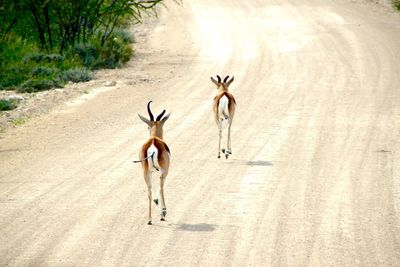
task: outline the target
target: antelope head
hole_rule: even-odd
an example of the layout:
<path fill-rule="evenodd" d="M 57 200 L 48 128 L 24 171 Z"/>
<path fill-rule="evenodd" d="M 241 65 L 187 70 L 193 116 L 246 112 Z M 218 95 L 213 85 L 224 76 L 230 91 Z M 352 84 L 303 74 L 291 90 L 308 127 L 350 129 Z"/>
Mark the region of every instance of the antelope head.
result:
<path fill-rule="evenodd" d="M 228 82 L 229 76 L 229 75 L 225 77 L 223 81 L 219 75 L 216 75 L 218 80 L 216 80 L 212 77 L 211 76 L 211 81 L 216 85 L 218 90 L 221 91 L 228 91 L 228 89 L 230 85 L 234 80 L 234 79 L 233 75 L 232 77 Z"/>
<path fill-rule="evenodd" d="M 148 119 L 139 114 L 138 115 L 140 119 L 148 125 L 149 133 L 150 131 L 150 136 L 155 136 L 161 139 L 163 139 L 163 126 L 165 122 L 169 117 L 170 113 L 164 116 L 166 110 L 163 110 L 154 120 L 154 116 L 152 112 L 151 113 L 150 105 L 152 101 L 149 101 L 147 105 L 147 109 L 149 116 L 150 119 Z"/>

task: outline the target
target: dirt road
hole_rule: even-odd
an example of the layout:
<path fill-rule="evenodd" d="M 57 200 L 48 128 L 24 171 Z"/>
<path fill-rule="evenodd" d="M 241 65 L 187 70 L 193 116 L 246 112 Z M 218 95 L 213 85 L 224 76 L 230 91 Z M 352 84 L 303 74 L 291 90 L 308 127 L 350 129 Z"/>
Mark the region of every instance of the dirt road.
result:
<path fill-rule="evenodd" d="M 99 88 L 9 132 L 0 141 L 0 265 L 19 266 L 399 266 L 400 259 L 400 18 L 374 6 L 337 0 L 274 0 L 268 1 L 212 0 L 189 0 L 181 6 L 170 3 L 161 13 L 159 21 L 145 43 L 138 46 L 138 58 L 125 69 L 100 73 L 101 78 L 118 81 L 116 86 Z M 146 114 L 145 105 L 150 98 L 156 113 L 165 108 L 173 113 L 165 126 L 165 139 L 172 150 L 172 165 L 166 184 L 167 222 L 155 221 L 153 226 L 146 226 L 147 194 L 140 167 L 132 163 L 148 134 L 146 126 L 135 114 Z M 236 76 L 231 88 L 237 100 L 236 118 L 233 124 L 233 155 L 229 160 L 217 159 L 217 132 L 211 114 L 211 102 L 216 91 L 208 77 L 216 74 Z"/>

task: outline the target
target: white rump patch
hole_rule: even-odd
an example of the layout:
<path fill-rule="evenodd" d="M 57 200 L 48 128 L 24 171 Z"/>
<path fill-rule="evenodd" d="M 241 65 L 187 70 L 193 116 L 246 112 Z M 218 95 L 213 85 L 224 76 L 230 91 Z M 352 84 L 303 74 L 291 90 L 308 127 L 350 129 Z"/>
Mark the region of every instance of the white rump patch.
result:
<path fill-rule="evenodd" d="M 147 159 L 148 163 L 149 169 L 151 172 L 156 171 L 158 171 L 154 168 L 160 169 L 160 167 L 158 161 L 158 150 L 153 143 L 148 149 L 147 152 L 147 156 L 151 155 L 154 153 L 153 157 L 150 157 Z"/>
<path fill-rule="evenodd" d="M 229 117 L 229 99 L 224 94 L 224 96 L 220 98 L 219 102 L 218 111 L 218 115 L 220 120 L 227 120 Z"/>

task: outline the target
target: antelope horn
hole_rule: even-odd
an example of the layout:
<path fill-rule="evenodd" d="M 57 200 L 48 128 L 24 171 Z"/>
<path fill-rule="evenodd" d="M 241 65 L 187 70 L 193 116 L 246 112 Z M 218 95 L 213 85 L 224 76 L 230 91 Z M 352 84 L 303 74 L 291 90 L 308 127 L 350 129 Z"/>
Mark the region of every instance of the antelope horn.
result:
<path fill-rule="evenodd" d="M 225 83 L 226 83 L 229 77 L 229 75 L 225 77 L 224 82 Z"/>
<path fill-rule="evenodd" d="M 147 105 L 147 108 L 150 119 L 150 121 L 154 121 L 154 117 L 150 109 L 150 103 L 153 101 L 149 101 Z"/>
<path fill-rule="evenodd" d="M 218 83 L 221 83 L 221 78 L 218 74 L 217 76 L 218 80 Z"/>
<path fill-rule="evenodd" d="M 161 112 L 159 116 L 158 114 L 158 118 L 157 116 L 156 121 L 160 121 L 164 114 L 165 114 L 166 110 L 163 110 L 162 113 Z"/>

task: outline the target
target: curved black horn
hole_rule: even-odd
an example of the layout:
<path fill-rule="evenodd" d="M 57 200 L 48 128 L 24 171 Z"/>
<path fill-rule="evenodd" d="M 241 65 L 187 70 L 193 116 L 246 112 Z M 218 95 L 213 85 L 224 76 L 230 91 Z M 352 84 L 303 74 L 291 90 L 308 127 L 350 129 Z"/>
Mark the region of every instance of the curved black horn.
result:
<path fill-rule="evenodd" d="M 164 114 L 165 114 L 166 110 L 163 110 L 161 114 L 160 112 L 160 115 L 157 116 L 156 121 L 160 121 Z"/>
<path fill-rule="evenodd" d="M 150 109 L 150 103 L 153 101 L 149 101 L 147 105 L 147 108 L 150 119 L 150 121 L 154 121 L 154 117 Z"/>
<path fill-rule="evenodd" d="M 229 77 L 229 75 L 225 77 L 224 82 L 225 83 L 226 83 Z"/>
<path fill-rule="evenodd" d="M 221 78 L 218 74 L 217 76 L 218 80 L 218 83 L 221 83 Z"/>

